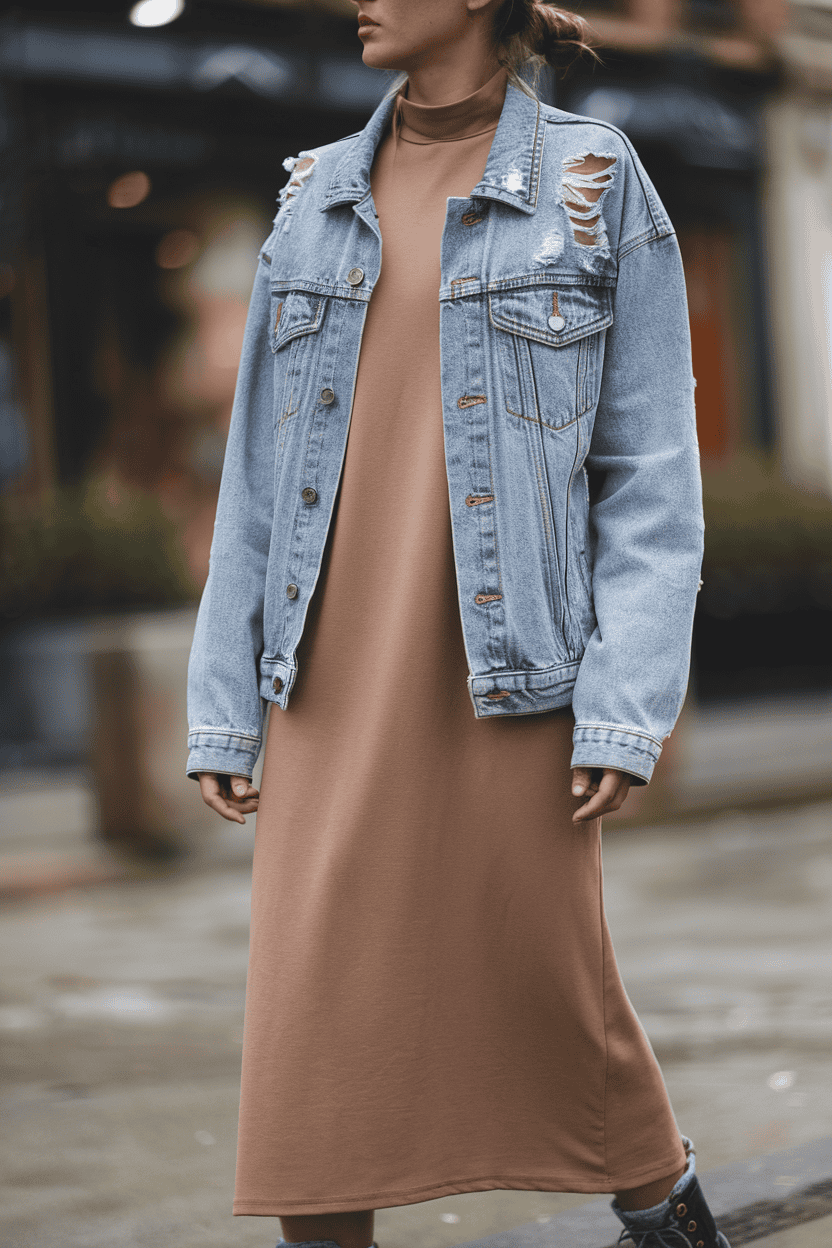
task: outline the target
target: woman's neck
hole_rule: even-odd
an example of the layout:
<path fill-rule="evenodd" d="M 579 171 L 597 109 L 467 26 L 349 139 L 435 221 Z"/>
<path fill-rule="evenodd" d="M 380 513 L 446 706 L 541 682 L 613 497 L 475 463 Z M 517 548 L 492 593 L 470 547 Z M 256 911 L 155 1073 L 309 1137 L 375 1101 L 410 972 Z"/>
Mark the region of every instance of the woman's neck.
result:
<path fill-rule="evenodd" d="M 500 67 L 495 54 L 491 49 L 470 48 L 464 45 L 454 45 L 443 54 L 432 57 L 430 61 L 412 68 L 408 73 L 407 97 L 412 103 L 432 106 L 449 104 L 465 98 L 478 90 L 493 77 Z"/>

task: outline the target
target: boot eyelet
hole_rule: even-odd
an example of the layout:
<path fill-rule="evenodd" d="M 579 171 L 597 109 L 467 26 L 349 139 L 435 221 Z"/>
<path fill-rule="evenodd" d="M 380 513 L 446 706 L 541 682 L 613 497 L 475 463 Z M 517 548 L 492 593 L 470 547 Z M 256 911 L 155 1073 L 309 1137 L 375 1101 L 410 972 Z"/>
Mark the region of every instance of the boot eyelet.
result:
<path fill-rule="evenodd" d="M 695 1221 L 691 1220 L 687 1226 L 687 1230 L 691 1232 L 695 1231 L 697 1229 L 697 1225 Z"/>
<path fill-rule="evenodd" d="M 703 1240 L 699 1240 L 698 1242 L 697 1240 L 696 1248 L 705 1248 L 705 1245 Z"/>
<path fill-rule="evenodd" d="M 676 1212 L 679 1217 L 684 1216 L 687 1212 L 687 1208 L 684 1203 L 680 1203 L 676 1208 Z"/>

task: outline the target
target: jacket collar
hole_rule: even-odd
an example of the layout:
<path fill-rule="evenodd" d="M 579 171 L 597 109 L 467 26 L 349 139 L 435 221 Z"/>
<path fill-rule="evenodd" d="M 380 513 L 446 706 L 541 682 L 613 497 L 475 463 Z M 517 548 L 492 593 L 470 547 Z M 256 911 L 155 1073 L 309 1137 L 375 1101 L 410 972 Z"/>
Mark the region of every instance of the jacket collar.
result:
<path fill-rule="evenodd" d="M 544 129 L 539 104 L 509 82 L 503 107 L 482 179 L 473 189 L 470 197 L 497 200 L 532 215 L 536 208 Z M 396 97 L 390 96 L 382 100 L 365 127 L 349 145 L 346 152 L 335 168 L 322 210 L 363 200 L 370 192 L 370 171 L 376 149 L 390 122 Z"/>

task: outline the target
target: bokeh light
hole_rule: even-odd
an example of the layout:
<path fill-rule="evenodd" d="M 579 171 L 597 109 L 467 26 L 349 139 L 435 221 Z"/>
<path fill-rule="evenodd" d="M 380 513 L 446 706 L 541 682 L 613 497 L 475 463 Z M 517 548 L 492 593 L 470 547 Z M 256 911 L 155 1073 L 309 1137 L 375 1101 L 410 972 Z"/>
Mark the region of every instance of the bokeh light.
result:
<path fill-rule="evenodd" d="M 184 11 L 184 0 L 139 0 L 130 11 L 130 21 L 133 25 L 146 28 L 163 26 L 177 19 Z"/>
<path fill-rule="evenodd" d="M 107 193 L 107 201 L 110 207 L 124 209 L 136 206 L 145 200 L 151 191 L 151 181 L 146 173 L 139 171 L 134 171 L 123 175 L 114 181 L 109 187 Z"/>
<path fill-rule="evenodd" d="M 199 250 L 200 244 L 198 236 L 192 231 L 187 229 L 175 229 L 166 234 L 159 243 L 156 250 L 156 263 L 161 268 L 171 270 L 181 268 L 190 263 L 196 256 Z"/>

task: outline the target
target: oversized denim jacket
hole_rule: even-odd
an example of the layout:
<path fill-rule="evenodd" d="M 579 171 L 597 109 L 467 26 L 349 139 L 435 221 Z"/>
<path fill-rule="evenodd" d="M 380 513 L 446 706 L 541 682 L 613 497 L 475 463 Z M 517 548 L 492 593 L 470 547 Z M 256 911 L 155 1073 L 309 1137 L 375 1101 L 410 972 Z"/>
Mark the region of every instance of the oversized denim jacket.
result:
<path fill-rule="evenodd" d="M 440 328 L 444 440 L 459 606 L 474 717 L 541 713 L 572 704 L 575 718 L 573 765 L 620 768 L 647 782 L 684 699 L 704 535 L 685 283 L 677 240 L 669 218 L 627 137 L 613 125 L 545 106 L 509 85 L 483 178 L 467 198 L 449 198 L 441 247 Z M 383 246 L 370 188 L 370 166 L 394 105 L 388 97 L 361 132 L 285 163 L 295 170 L 259 259 L 244 341 L 206 585 L 200 606 L 189 669 L 189 775 L 206 770 L 250 776 L 260 748 L 265 701 L 287 710 L 299 671 L 296 653 L 319 574 L 345 454 L 365 315 L 380 269 Z M 606 172 L 588 173 L 580 166 L 588 153 L 611 160 Z M 414 671 L 414 681 L 436 679 L 432 671 Z M 602 188 L 596 203 L 582 190 Z"/>

